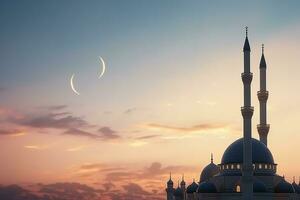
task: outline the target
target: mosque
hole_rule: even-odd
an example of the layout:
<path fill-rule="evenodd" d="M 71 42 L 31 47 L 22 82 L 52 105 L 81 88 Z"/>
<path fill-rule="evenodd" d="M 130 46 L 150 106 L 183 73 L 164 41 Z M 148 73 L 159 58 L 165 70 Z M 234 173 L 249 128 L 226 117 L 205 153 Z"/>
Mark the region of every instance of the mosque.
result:
<path fill-rule="evenodd" d="M 260 90 L 257 94 L 260 105 L 260 124 L 256 125 L 260 140 L 252 138 L 252 117 L 254 109 L 251 105 L 251 84 L 253 75 L 250 69 L 250 54 L 251 50 L 248 38 L 248 31 L 246 27 L 246 36 L 243 49 L 244 55 L 244 71 L 241 76 L 244 88 L 244 105 L 241 109 L 241 113 L 243 117 L 243 137 L 235 141 L 227 147 L 222 157 L 220 164 L 216 165 L 213 161 L 213 157 L 211 157 L 211 162 L 205 167 L 201 173 L 199 182 L 193 181 L 187 188 L 183 177 L 180 184 L 175 189 L 170 173 L 170 178 L 167 184 L 166 192 L 167 200 L 238 200 L 236 199 L 251 200 L 253 199 L 262 200 L 272 199 L 277 200 L 300 200 L 300 181 L 297 185 L 294 180 L 291 185 L 285 178 L 276 174 L 277 167 L 272 154 L 267 145 L 267 138 L 270 126 L 267 123 L 267 102 L 269 94 L 266 87 L 266 72 L 267 66 L 264 54 L 264 48 L 262 45 L 262 53 L 259 67 L 260 71 Z"/>

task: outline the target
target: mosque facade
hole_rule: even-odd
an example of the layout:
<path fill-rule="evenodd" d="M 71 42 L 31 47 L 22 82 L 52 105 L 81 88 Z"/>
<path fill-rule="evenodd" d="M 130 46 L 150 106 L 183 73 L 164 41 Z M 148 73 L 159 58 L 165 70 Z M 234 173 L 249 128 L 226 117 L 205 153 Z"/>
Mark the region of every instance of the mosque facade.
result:
<path fill-rule="evenodd" d="M 257 130 L 259 135 L 259 140 L 252 138 L 252 117 L 254 109 L 251 105 L 251 89 L 252 75 L 250 65 L 250 55 L 251 51 L 248 36 L 248 31 L 246 27 L 246 36 L 243 49 L 244 55 L 244 71 L 241 75 L 244 88 L 244 104 L 241 108 L 241 113 L 243 117 L 243 137 L 235 141 L 227 147 L 222 157 L 220 164 L 216 165 L 213 160 L 213 156 L 211 156 L 211 161 L 202 171 L 198 182 L 194 181 L 187 187 L 183 177 L 180 184 L 175 188 L 170 173 L 170 178 L 167 183 L 166 192 L 166 200 L 236 200 L 240 199 L 247 200 L 266 200 L 270 199 L 279 200 L 300 200 L 300 182 L 297 184 L 294 179 L 292 184 L 286 181 L 284 176 L 276 175 L 277 167 L 272 154 L 268 147 L 267 137 L 269 132 L 270 126 L 267 122 L 267 102 L 269 94 L 266 87 L 266 78 L 267 66 L 264 54 L 264 48 L 262 45 L 262 53 L 259 67 L 260 71 L 260 89 L 257 93 L 259 104 L 259 108 L 260 122 L 257 126 Z"/>

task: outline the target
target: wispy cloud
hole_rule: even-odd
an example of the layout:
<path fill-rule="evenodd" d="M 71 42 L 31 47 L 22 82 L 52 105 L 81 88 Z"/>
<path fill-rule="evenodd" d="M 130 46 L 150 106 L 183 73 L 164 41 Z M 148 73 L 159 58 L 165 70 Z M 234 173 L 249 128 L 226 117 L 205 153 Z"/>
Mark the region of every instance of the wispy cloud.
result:
<path fill-rule="evenodd" d="M 78 145 L 80 146 L 71 147 L 66 149 L 66 151 L 71 152 L 81 151 L 83 149 L 87 147 L 87 145 Z"/>
<path fill-rule="evenodd" d="M 70 115 L 63 116 L 55 114 L 33 114 L 31 115 L 27 115 L 20 119 L 14 119 L 14 122 L 20 125 L 29 127 L 34 128 L 48 128 L 61 129 L 78 128 L 91 126 L 88 122 L 81 118 Z"/>
<path fill-rule="evenodd" d="M 52 106 L 47 106 L 39 107 L 45 109 L 52 111 L 58 111 L 66 109 L 68 106 L 66 105 L 50 105 Z"/>
<path fill-rule="evenodd" d="M 120 136 L 116 133 L 118 132 L 114 130 L 110 127 L 106 126 L 102 127 L 97 131 L 101 134 L 100 137 L 104 140 L 111 140 L 120 139 Z"/>
<path fill-rule="evenodd" d="M 71 128 L 63 132 L 63 134 L 75 136 L 80 136 L 87 137 L 95 139 L 97 139 L 101 137 L 97 135 L 89 132 L 74 128 Z"/>
<path fill-rule="evenodd" d="M 25 135 L 25 132 L 23 130 L 13 129 L 0 129 L 0 135 L 15 136 L 13 137 L 21 136 Z"/>
<path fill-rule="evenodd" d="M 185 127 L 173 126 L 161 124 L 153 123 L 148 123 L 150 124 L 146 124 L 146 128 L 153 129 L 151 130 L 166 131 L 172 131 L 186 133 L 192 133 L 205 131 L 221 129 L 228 128 L 228 124 L 220 123 L 207 123 L 199 124 L 189 127 Z"/>
<path fill-rule="evenodd" d="M 145 140 L 159 137 L 162 135 L 152 134 L 154 135 L 148 135 L 137 137 L 136 136 L 135 140 Z"/>
<path fill-rule="evenodd" d="M 48 145 L 25 145 L 24 148 L 34 150 L 41 150 L 49 148 L 48 147 Z"/>
<path fill-rule="evenodd" d="M 130 114 L 137 110 L 137 108 L 135 107 L 131 108 L 129 108 L 123 112 L 125 113 L 123 114 Z"/>

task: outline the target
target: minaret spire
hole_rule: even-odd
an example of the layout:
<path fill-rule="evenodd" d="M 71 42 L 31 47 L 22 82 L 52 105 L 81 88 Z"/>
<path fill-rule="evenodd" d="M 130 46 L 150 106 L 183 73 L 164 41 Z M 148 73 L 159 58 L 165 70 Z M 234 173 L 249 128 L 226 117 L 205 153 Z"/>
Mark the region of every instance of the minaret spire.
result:
<path fill-rule="evenodd" d="M 211 153 L 211 163 L 213 163 L 213 153 Z"/>
<path fill-rule="evenodd" d="M 252 117 L 254 110 L 251 104 L 251 84 L 253 75 L 250 70 L 250 53 L 251 51 L 248 39 L 248 27 L 246 27 L 246 36 L 244 45 L 243 49 L 244 55 L 244 71 L 241 75 L 244 87 L 244 106 L 240 109 L 243 117 L 243 155 L 242 178 L 242 194 L 243 200 L 253 200 L 253 176 L 252 153 Z"/>
<path fill-rule="evenodd" d="M 264 44 L 262 44 L 262 54 L 260 62 L 260 67 L 259 65 L 260 71 L 260 91 L 257 92 L 258 100 L 259 98 L 260 108 L 260 124 L 257 125 L 257 129 L 259 134 L 260 140 L 262 142 L 267 146 L 267 138 L 269 131 L 270 126 L 267 123 L 267 102 L 269 94 L 269 93 L 266 89 L 266 67 L 267 67 L 264 55 Z"/>

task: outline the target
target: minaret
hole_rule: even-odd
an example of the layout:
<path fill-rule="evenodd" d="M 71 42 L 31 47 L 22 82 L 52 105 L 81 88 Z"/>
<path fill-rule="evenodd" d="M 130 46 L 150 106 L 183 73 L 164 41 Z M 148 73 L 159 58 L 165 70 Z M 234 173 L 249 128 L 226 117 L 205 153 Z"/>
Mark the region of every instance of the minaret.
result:
<path fill-rule="evenodd" d="M 171 176 L 171 171 L 170 173 L 170 177 L 168 183 L 167 181 L 167 186 L 166 190 L 167 194 L 167 200 L 174 200 L 173 192 L 174 194 L 173 182 Z"/>
<path fill-rule="evenodd" d="M 183 196 L 184 200 L 186 200 L 186 184 L 184 180 L 184 173 L 182 176 L 182 180 L 180 184 L 180 186 L 182 190 L 184 197 Z"/>
<path fill-rule="evenodd" d="M 257 125 L 257 129 L 259 134 L 260 140 L 262 142 L 267 146 L 267 137 L 269 130 L 270 127 L 268 123 L 267 125 L 267 102 L 269 93 L 268 92 L 266 89 L 266 63 L 264 55 L 264 46 L 262 43 L 262 54 L 260 62 L 260 67 L 259 65 L 260 71 L 260 91 L 257 92 L 258 100 L 259 98 L 260 108 L 260 124 Z"/>
<path fill-rule="evenodd" d="M 244 71 L 241 75 L 244 87 L 244 106 L 240 109 L 243 117 L 243 155 L 242 178 L 242 192 L 243 200 L 253 200 L 253 176 L 252 153 L 252 126 L 251 121 L 254 110 L 251 104 L 251 84 L 253 75 L 250 71 L 250 47 L 248 39 L 248 27 L 246 27 L 246 37 L 243 49 L 244 55 Z"/>

